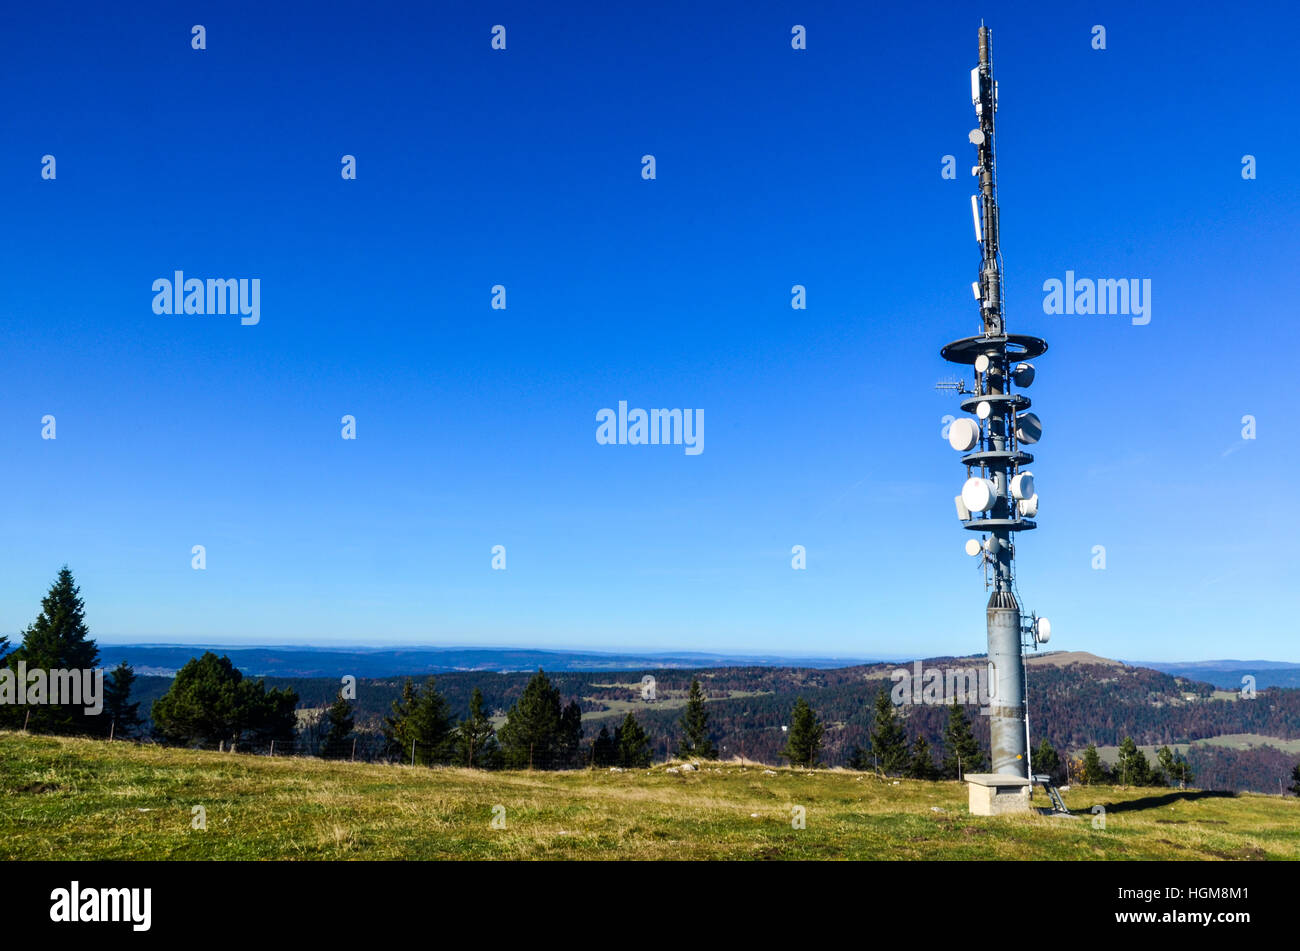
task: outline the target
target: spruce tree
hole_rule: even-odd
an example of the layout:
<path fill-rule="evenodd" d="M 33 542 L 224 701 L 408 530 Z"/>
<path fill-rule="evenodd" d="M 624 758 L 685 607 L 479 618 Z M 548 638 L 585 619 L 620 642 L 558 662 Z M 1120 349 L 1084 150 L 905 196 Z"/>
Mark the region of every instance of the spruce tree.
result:
<path fill-rule="evenodd" d="M 1096 745 L 1090 743 L 1083 753 L 1083 770 L 1082 781 L 1084 785 L 1099 785 L 1108 783 L 1111 778 L 1108 770 L 1100 758 Z"/>
<path fill-rule="evenodd" d="M 22 644 L 6 657 L 6 664 L 16 672 L 18 662 L 24 662 L 28 671 L 74 670 L 79 672 L 96 668 L 99 654 L 96 643 L 90 638 L 84 615 L 84 604 L 71 572 L 65 564 L 61 569 L 43 600 L 41 613 L 24 632 Z M 96 715 L 84 713 L 85 704 L 56 704 L 43 703 L 25 707 L 22 716 L 31 730 L 40 732 L 73 733 L 100 732 L 101 722 Z"/>
<path fill-rule="evenodd" d="M 937 778 L 938 771 L 934 763 L 928 742 L 923 737 L 918 735 L 913 741 L 906 773 L 909 778 L 924 780 L 931 780 Z"/>
<path fill-rule="evenodd" d="M 697 676 L 693 676 L 685 709 L 681 718 L 682 736 L 680 753 L 682 757 L 697 757 L 703 759 L 715 759 L 717 754 L 709 734 L 708 727 L 709 714 L 705 707 L 705 698 Z"/>
<path fill-rule="evenodd" d="M 963 705 L 955 701 L 949 709 L 949 719 L 944 735 L 945 754 L 943 760 L 943 771 L 946 778 L 963 779 L 968 773 L 976 773 L 984 768 L 985 761 L 983 752 L 974 736 Z"/>
<path fill-rule="evenodd" d="M 445 698 L 437 691 L 434 677 L 429 677 L 421 687 L 415 687 L 409 678 L 404 683 L 401 697 L 393 702 L 391 715 L 385 718 L 384 732 L 390 754 L 405 760 L 413 759 L 415 764 L 433 765 L 447 762 L 453 754 L 452 745 L 453 741 L 452 720 Z"/>
<path fill-rule="evenodd" d="M 321 757 L 334 758 L 349 755 L 351 746 L 347 741 L 354 728 L 355 707 L 344 695 L 340 688 L 334 701 L 325 713 L 326 725 L 325 734 L 321 746 Z"/>
<path fill-rule="evenodd" d="M 910 758 L 906 733 L 897 715 L 888 691 L 882 690 L 876 696 L 871 742 L 872 751 L 876 766 L 887 775 L 899 775 L 907 769 Z"/>
<path fill-rule="evenodd" d="M 417 761 L 426 761 L 431 764 L 446 763 L 452 754 L 453 728 L 453 719 L 445 698 L 437 691 L 434 677 L 428 677 L 421 689 L 413 715 L 415 725 L 417 745 Z"/>
<path fill-rule="evenodd" d="M 507 719 L 498 735 L 507 763 L 514 768 L 548 768 L 552 766 L 558 746 L 560 722 L 562 713 L 559 691 L 554 687 L 541 669 L 530 679 L 516 703 L 508 710 Z"/>
<path fill-rule="evenodd" d="M 468 717 L 459 724 L 456 737 L 457 751 L 455 762 L 460 766 L 485 768 L 491 766 L 495 749 L 495 732 L 484 706 L 483 696 L 480 688 L 475 687 L 471 697 Z"/>
<path fill-rule="evenodd" d="M 1038 749 L 1034 751 L 1032 758 L 1032 768 L 1035 774 L 1046 774 L 1055 782 L 1058 776 L 1061 766 L 1059 754 L 1045 736 L 1040 742 Z"/>
<path fill-rule="evenodd" d="M 651 766 L 652 754 L 647 734 L 632 713 L 628 712 L 622 725 L 616 732 L 616 738 L 618 765 L 627 768 L 639 768 Z"/>
<path fill-rule="evenodd" d="M 593 744 L 592 761 L 594 767 L 608 767 L 616 765 L 618 757 L 614 740 L 607 727 L 603 724 Z"/>
<path fill-rule="evenodd" d="M 1171 785 L 1184 786 L 1192 781 L 1192 776 L 1190 765 L 1187 760 L 1182 754 L 1174 752 L 1167 744 L 1158 751 L 1157 756 L 1160 771 Z"/>
<path fill-rule="evenodd" d="M 1150 784 L 1149 765 L 1144 754 L 1139 750 L 1131 737 L 1125 736 L 1119 748 L 1115 776 L 1122 785 L 1145 786 Z"/>
<path fill-rule="evenodd" d="M 105 680 L 103 718 L 106 722 L 103 733 L 116 737 L 128 737 L 137 732 L 141 724 L 141 719 L 138 713 L 139 702 L 131 703 L 129 701 L 135 676 L 132 667 L 123 659 Z"/>
<path fill-rule="evenodd" d="M 154 701 L 151 712 L 155 733 L 163 740 L 179 744 L 215 746 L 220 742 L 239 743 L 246 740 L 256 743 L 276 742 L 287 745 L 292 743 L 295 735 L 297 695 L 292 689 L 266 689 L 262 680 L 246 679 L 227 657 L 206 652 L 199 658 L 192 658 L 178 672 L 166 694 Z"/>
<path fill-rule="evenodd" d="M 581 708 L 577 700 L 571 700 L 562 710 L 560 718 L 557 739 L 557 766 L 571 768 L 580 765 L 581 741 L 584 733 L 581 723 Z"/>
<path fill-rule="evenodd" d="M 815 768 L 820 765 L 819 758 L 824 736 L 824 727 L 811 707 L 804 698 L 798 697 L 791 714 L 787 744 L 779 755 L 789 760 L 791 765 L 809 768 Z"/>
<path fill-rule="evenodd" d="M 1291 776 L 1292 784 L 1287 790 L 1300 797 L 1300 762 L 1292 768 Z"/>

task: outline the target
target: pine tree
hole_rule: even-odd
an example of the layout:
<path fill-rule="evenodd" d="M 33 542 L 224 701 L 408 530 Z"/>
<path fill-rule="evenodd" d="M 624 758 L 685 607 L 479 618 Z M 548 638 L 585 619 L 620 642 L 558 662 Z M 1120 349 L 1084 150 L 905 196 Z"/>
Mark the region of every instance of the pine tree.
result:
<path fill-rule="evenodd" d="M 290 745 L 295 737 L 297 693 L 290 689 L 266 689 L 262 680 L 245 679 L 228 657 L 206 652 L 200 658 L 192 658 L 178 672 L 166 694 L 154 701 L 151 711 L 155 734 L 166 741 L 181 744 L 214 746 L 221 742 L 239 743 L 246 740 L 256 743 L 272 741 Z"/>
<path fill-rule="evenodd" d="M 24 632 L 22 644 L 6 656 L 6 665 L 16 671 L 18 662 L 24 662 L 28 671 L 74 670 L 79 672 L 96 668 L 99 654 L 95 641 L 90 638 L 84 615 L 84 604 L 71 572 L 65 564 L 43 600 L 41 613 Z M 100 732 L 101 722 L 96 715 L 84 713 L 85 704 L 56 704 L 43 703 L 26 707 L 22 716 L 32 731 L 63 733 Z M 17 717 L 16 708 L 10 719 Z"/>
<path fill-rule="evenodd" d="M 819 758 L 824 736 L 824 727 L 811 707 L 804 698 L 800 697 L 796 700 L 791 716 L 787 745 L 779 755 L 789 760 L 791 765 L 809 768 L 815 768 L 820 765 Z"/>
<path fill-rule="evenodd" d="M 685 709 L 681 718 L 682 736 L 680 753 L 682 757 L 697 757 L 703 759 L 715 759 L 717 754 L 709 734 L 708 726 L 709 714 L 705 707 L 705 698 L 697 676 L 693 676 Z"/>
<path fill-rule="evenodd" d="M 1131 737 L 1125 736 L 1119 748 L 1116 769 L 1116 777 L 1122 785 L 1139 786 L 1146 786 L 1150 784 L 1150 774 L 1149 765 L 1144 754 L 1139 750 Z"/>
<path fill-rule="evenodd" d="M 607 726 L 603 725 L 593 744 L 592 763 L 594 767 L 607 767 L 616 765 L 618 759 L 616 746 L 613 738 L 610 734 Z"/>
<path fill-rule="evenodd" d="M 117 737 L 127 737 L 137 732 L 141 724 L 141 719 L 138 713 L 139 702 L 129 703 L 135 673 L 124 659 L 109 675 L 105 680 L 103 718 L 107 723 L 103 733 Z"/>
<path fill-rule="evenodd" d="M 581 709 L 577 700 L 571 700 L 562 710 L 560 718 L 557 739 L 557 765 L 566 768 L 571 768 L 579 765 L 581 742 L 584 733 L 581 723 Z"/>
<path fill-rule="evenodd" d="M 392 714 L 385 719 L 384 734 L 387 740 L 390 754 L 404 758 L 413 757 L 414 763 L 431 765 L 446 762 L 451 758 L 453 737 L 451 716 L 445 699 L 437 690 L 434 677 L 428 677 L 422 687 L 415 688 L 409 678 L 404 682 L 401 698 L 392 704 Z"/>
<path fill-rule="evenodd" d="M 326 713 L 325 735 L 321 747 L 321 757 L 334 758 L 350 754 L 350 745 L 347 741 L 354 728 L 355 706 L 344 696 L 341 688 Z"/>
<path fill-rule="evenodd" d="M 460 722 L 457 732 L 457 747 L 456 764 L 468 767 L 488 768 L 492 765 L 496 755 L 495 731 L 484 707 L 483 695 L 480 688 L 475 687 L 471 697 L 468 718 Z"/>
<path fill-rule="evenodd" d="M 1183 755 L 1175 752 L 1166 744 L 1156 753 L 1160 772 L 1170 785 L 1177 785 L 1181 788 L 1192 781 L 1192 774 L 1189 763 Z"/>
<path fill-rule="evenodd" d="M 924 780 L 931 780 L 937 778 L 938 771 L 934 763 L 928 742 L 923 737 L 918 735 L 912 743 L 906 774 L 910 778 Z"/>
<path fill-rule="evenodd" d="M 949 719 L 944 734 L 945 754 L 943 760 L 943 771 L 946 778 L 964 779 L 965 775 L 978 772 L 985 767 L 984 754 L 973 734 L 970 722 L 967 718 L 963 705 L 955 701 L 949 709 Z"/>
<path fill-rule="evenodd" d="M 616 732 L 616 741 L 618 765 L 627 768 L 639 768 L 651 766 L 652 754 L 647 734 L 630 711 L 621 725 Z"/>
<path fill-rule="evenodd" d="M 1038 749 L 1034 751 L 1032 758 L 1032 769 L 1037 774 L 1045 774 L 1052 778 L 1053 783 L 1057 780 L 1061 765 L 1059 754 L 1045 736 L 1040 742 Z"/>
<path fill-rule="evenodd" d="M 1089 744 L 1084 753 L 1082 781 L 1084 785 L 1099 785 L 1108 783 L 1111 778 L 1109 772 L 1101 760 L 1095 744 Z"/>
<path fill-rule="evenodd" d="M 858 745 L 854 745 L 848 752 L 847 761 L 847 768 L 860 771 L 868 771 L 872 769 L 872 757 L 869 749 L 865 749 Z"/>
<path fill-rule="evenodd" d="M 1292 784 L 1287 790 L 1300 797 L 1300 762 L 1293 769 L 1291 775 Z"/>
<path fill-rule="evenodd" d="M 530 679 L 519 698 L 507 713 L 507 720 L 498 734 L 507 763 L 512 767 L 545 768 L 552 766 L 558 746 L 560 722 L 562 713 L 560 695 L 540 668 Z"/>
<path fill-rule="evenodd" d="M 874 719 L 871 734 L 871 747 L 876 767 L 888 775 L 897 775 L 906 771 L 910 757 L 906 732 L 898 718 L 888 691 L 883 690 L 876 694 Z"/>

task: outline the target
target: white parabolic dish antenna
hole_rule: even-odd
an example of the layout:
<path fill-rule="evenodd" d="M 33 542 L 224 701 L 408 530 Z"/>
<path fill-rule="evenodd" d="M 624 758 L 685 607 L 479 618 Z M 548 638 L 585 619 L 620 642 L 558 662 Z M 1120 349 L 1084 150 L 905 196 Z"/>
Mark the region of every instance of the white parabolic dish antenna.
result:
<path fill-rule="evenodd" d="M 1011 488 L 1014 498 L 1018 500 L 1023 500 L 1028 499 L 1035 494 L 1034 479 L 1032 472 L 1024 472 L 1015 476 L 1011 481 Z"/>
<path fill-rule="evenodd" d="M 1042 433 L 1042 426 L 1039 418 L 1034 412 L 1025 412 L 1016 416 L 1016 436 L 1019 442 L 1026 444 L 1033 444 L 1038 442 Z"/>
<path fill-rule="evenodd" d="M 948 440 L 953 449 L 963 452 L 969 451 L 977 444 L 980 432 L 978 424 L 967 416 L 955 420 L 949 427 Z"/>
<path fill-rule="evenodd" d="M 967 480 L 962 489 L 962 499 L 967 508 L 974 512 L 987 510 L 992 506 L 996 496 L 996 490 L 994 484 L 988 479 L 974 477 Z"/>

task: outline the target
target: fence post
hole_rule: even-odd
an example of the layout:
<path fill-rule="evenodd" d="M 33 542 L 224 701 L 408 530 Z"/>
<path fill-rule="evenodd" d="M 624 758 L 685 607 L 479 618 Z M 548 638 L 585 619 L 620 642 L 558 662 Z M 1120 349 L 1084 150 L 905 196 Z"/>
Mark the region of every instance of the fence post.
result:
<path fill-rule="evenodd" d="M 274 757 L 274 750 L 275 740 L 272 738 L 270 746 L 270 756 Z"/>
<path fill-rule="evenodd" d="M 416 742 L 413 738 L 412 745 L 412 765 L 415 766 L 415 744 Z"/>

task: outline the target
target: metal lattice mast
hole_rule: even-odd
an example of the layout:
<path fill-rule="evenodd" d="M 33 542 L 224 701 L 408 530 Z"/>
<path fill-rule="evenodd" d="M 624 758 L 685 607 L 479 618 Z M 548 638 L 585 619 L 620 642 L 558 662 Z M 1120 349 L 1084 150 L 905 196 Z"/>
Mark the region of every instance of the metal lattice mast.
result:
<path fill-rule="evenodd" d="M 1039 338 L 1005 333 L 1005 324 L 994 130 L 998 86 L 993 75 L 992 32 L 982 25 L 979 32 L 979 66 L 971 72 L 971 91 L 979 126 L 968 135 L 977 152 L 977 165 L 971 170 L 978 182 L 978 193 L 971 197 L 975 231 L 981 250 L 980 279 L 972 284 L 981 313 L 982 334 L 950 343 L 940 351 L 945 360 L 974 367 L 974 391 L 959 404 L 967 415 L 951 424 L 949 442 L 962 453 L 968 479 L 955 503 L 967 530 L 982 533 L 981 542 L 967 541 L 967 551 L 984 561 L 990 594 L 987 610 L 992 771 L 1028 777 L 1028 759 L 1022 637 L 1046 641 L 1051 629 L 1045 620 L 1023 619 L 1014 589 L 1015 533 L 1035 528 L 1038 501 L 1028 467 L 1034 458 L 1020 447 L 1037 441 L 1041 428 L 1027 397 L 1014 391 L 1031 385 L 1035 369 L 1025 361 L 1046 353 L 1047 343 Z"/>

